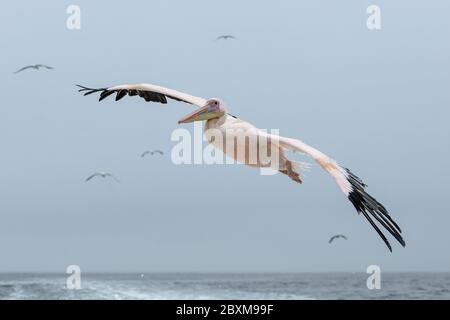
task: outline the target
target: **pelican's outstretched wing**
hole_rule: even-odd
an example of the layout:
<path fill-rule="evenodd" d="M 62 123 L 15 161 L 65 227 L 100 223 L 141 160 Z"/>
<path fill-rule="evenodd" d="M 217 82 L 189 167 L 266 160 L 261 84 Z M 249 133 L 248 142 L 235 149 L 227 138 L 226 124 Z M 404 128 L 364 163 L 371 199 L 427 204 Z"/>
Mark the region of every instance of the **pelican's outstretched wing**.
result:
<path fill-rule="evenodd" d="M 274 141 L 278 141 L 280 147 L 290 151 L 307 153 L 310 156 L 326 171 L 333 177 L 340 189 L 352 203 L 358 213 L 362 213 L 392 252 L 392 248 L 386 237 L 374 221 L 373 218 L 382 226 L 403 246 L 405 246 L 405 242 L 401 234 L 401 229 L 391 217 L 385 207 L 365 191 L 366 184 L 360 178 L 355 175 L 348 169 L 339 165 L 337 162 L 318 150 L 310 146 L 299 140 L 285 137 L 270 135 L 261 131 L 260 134 L 266 136 Z"/>
<path fill-rule="evenodd" d="M 206 99 L 194 96 L 171 89 L 155 85 L 147 84 L 128 84 L 124 85 L 120 85 L 107 88 L 101 88 L 95 89 L 77 85 L 80 89 L 77 91 L 84 92 L 84 95 L 100 92 L 99 102 L 100 101 L 116 92 L 115 100 L 117 101 L 121 99 L 126 95 L 133 96 L 137 95 L 143 98 L 148 102 L 157 102 L 166 104 L 168 98 L 178 101 L 182 101 L 186 103 L 193 104 L 201 107 L 206 103 Z"/>

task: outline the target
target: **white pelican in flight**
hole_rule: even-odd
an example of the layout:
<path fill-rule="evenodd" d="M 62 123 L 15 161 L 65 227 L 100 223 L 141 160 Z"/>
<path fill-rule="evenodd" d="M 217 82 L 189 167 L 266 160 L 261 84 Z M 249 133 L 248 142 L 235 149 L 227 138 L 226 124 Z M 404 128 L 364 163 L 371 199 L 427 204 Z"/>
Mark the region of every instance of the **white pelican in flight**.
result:
<path fill-rule="evenodd" d="M 303 152 L 310 156 L 333 178 L 340 189 L 353 205 L 358 213 L 363 215 L 382 239 L 391 252 L 392 248 L 387 238 L 379 228 L 378 224 L 385 228 L 401 245 L 406 246 L 401 234 L 401 229 L 391 217 L 385 207 L 365 191 L 366 184 L 348 169 L 340 165 L 327 155 L 299 140 L 291 138 L 269 134 L 257 128 L 251 124 L 227 113 L 224 102 L 216 98 L 206 99 L 194 96 L 171 89 L 151 84 L 127 84 L 105 88 L 93 89 L 78 85 L 79 91 L 87 95 L 100 92 L 99 102 L 116 92 L 115 101 L 119 100 L 126 96 L 140 96 L 148 102 L 157 102 L 165 104 L 170 99 L 195 105 L 199 108 L 178 121 L 179 124 L 197 121 L 205 121 L 205 134 L 210 144 L 222 151 L 233 159 L 245 164 L 255 167 L 267 166 L 259 161 L 250 163 L 247 154 L 243 155 L 236 151 L 236 143 L 233 148 L 227 148 L 225 142 L 228 136 L 234 140 L 239 134 L 251 138 L 256 138 L 258 149 L 260 141 L 265 139 L 271 151 L 276 151 L 278 155 L 278 170 L 296 182 L 301 183 L 299 163 L 287 158 L 285 151 Z M 238 140 L 237 147 L 248 148 L 248 139 Z M 212 131 L 221 133 L 225 140 L 215 139 Z M 245 144 L 241 147 L 239 143 Z"/>

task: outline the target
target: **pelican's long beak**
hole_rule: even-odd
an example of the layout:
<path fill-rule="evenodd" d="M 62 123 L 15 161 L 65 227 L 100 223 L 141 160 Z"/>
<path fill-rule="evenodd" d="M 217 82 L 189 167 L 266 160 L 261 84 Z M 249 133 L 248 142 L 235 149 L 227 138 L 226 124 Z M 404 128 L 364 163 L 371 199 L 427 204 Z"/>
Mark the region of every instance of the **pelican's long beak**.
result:
<path fill-rule="evenodd" d="M 205 106 L 201 107 L 189 114 L 185 116 L 178 121 L 178 124 L 185 123 L 187 123 L 197 121 L 202 121 L 220 117 L 224 114 L 224 112 L 219 110 L 218 111 L 212 103 L 207 103 Z"/>

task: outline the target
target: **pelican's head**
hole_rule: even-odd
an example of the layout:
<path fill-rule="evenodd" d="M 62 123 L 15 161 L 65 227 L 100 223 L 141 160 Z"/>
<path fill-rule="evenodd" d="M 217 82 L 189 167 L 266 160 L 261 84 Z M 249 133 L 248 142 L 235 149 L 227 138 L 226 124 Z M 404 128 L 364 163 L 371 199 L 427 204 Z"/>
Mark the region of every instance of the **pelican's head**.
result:
<path fill-rule="evenodd" d="M 199 108 L 191 113 L 185 116 L 178 121 L 179 124 L 183 123 L 187 123 L 197 121 L 202 121 L 222 117 L 226 112 L 225 107 L 223 102 L 219 99 L 215 98 L 212 98 L 207 100 L 204 106 Z"/>

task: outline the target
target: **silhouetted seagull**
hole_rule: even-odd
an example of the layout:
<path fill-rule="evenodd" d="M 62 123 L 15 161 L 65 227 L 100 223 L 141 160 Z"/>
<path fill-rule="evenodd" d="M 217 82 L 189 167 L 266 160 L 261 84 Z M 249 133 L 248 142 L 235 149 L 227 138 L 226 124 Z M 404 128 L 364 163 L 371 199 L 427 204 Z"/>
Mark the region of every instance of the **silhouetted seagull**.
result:
<path fill-rule="evenodd" d="M 333 236 L 332 236 L 328 242 L 328 243 L 332 243 L 335 239 L 342 238 L 346 240 L 347 240 L 347 237 L 344 235 L 335 235 Z"/>
<path fill-rule="evenodd" d="M 216 40 L 220 40 L 222 39 L 226 40 L 230 39 L 237 40 L 237 38 L 235 36 L 231 35 L 220 35 L 222 36 L 218 36 L 216 39 Z"/>
<path fill-rule="evenodd" d="M 55 68 L 53 68 L 53 67 L 41 64 L 38 64 L 34 65 L 29 65 L 22 68 L 14 72 L 15 74 L 23 71 L 28 69 L 32 69 L 39 70 L 41 68 L 45 68 L 50 70 Z"/>
<path fill-rule="evenodd" d="M 85 181 L 86 182 L 90 181 L 92 179 L 97 176 L 101 176 L 103 178 L 111 177 L 112 178 L 117 182 L 120 183 L 120 181 L 111 174 L 106 172 L 97 172 L 88 177 Z"/>
<path fill-rule="evenodd" d="M 163 151 L 159 150 L 155 150 L 153 151 L 146 151 L 141 154 L 141 157 L 144 157 L 149 154 L 152 155 L 156 154 L 157 153 L 161 155 L 164 155 Z"/>

